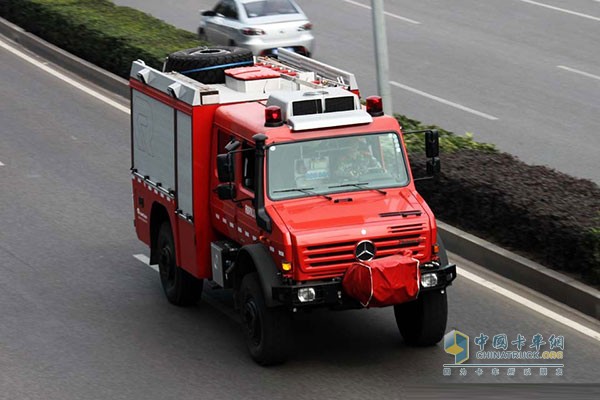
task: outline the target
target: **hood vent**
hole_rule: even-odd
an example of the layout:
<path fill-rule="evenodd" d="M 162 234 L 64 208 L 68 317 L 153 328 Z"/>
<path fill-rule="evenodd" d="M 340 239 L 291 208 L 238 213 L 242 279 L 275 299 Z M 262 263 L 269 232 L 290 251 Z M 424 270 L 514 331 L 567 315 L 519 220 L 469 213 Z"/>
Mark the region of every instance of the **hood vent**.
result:
<path fill-rule="evenodd" d="M 405 211 L 391 212 L 384 213 L 380 213 L 379 216 L 383 218 L 387 217 L 391 217 L 400 216 L 406 218 L 404 217 L 413 216 L 420 216 L 422 215 L 422 211 L 418 210 L 409 210 Z"/>

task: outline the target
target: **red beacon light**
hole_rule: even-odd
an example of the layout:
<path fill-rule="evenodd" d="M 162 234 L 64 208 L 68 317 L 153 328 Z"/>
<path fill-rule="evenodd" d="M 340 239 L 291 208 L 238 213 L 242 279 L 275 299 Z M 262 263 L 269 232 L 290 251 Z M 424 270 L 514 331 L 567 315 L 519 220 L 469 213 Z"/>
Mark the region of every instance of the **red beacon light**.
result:
<path fill-rule="evenodd" d="M 283 125 L 282 115 L 281 108 L 277 106 L 268 106 L 265 110 L 265 127 L 278 127 Z"/>
<path fill-rule="evenodd" d="M 379 96 L 369 96 L 366 100 L 366 105 L 367 111 L 371 116 L 375 117 L 382 116 L 384 115 L 383 108 L 382 98 Z"/>

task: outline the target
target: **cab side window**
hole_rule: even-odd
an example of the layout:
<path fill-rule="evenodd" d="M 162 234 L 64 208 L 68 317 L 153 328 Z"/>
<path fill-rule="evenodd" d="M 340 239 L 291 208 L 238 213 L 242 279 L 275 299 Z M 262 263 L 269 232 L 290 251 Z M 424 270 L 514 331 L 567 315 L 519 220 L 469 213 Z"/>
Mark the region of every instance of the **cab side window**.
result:
<path fill-rule="evenodd" d="M 255 188 L 255 148 L 244 141 L 242 148 L 242 186 L 250 191 L 254 192 Z"/>

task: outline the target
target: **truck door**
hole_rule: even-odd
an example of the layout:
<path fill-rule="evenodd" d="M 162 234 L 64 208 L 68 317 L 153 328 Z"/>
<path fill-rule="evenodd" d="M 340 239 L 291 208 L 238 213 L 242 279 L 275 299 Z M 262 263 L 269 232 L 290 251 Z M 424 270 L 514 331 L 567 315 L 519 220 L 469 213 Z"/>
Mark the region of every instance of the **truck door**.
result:
<path fill-rule="evenodd" d="M 236 208 L 237 216 L 237 237 L 240 244 L 250 244 L 257 241 L 258 231 L 256 220 L 254 203 L 255 193 L 255 155 L 254 146 L 244 141 L 240 155 L 240 179 L 236 181 L 239 202 Z"/>
<path fill-rule="evenodd" d="M 234 135 L 223 130 L 218 130 L 216 133 L 217 138 L 213 142 L 213 149 L 212 153 L 215 157 L 212 157 L 212 164 L 213 172 L 211 182 L 211 202 L 213 227 L 231 239 L 237 238 L 237 228 L 236 203 L 231 200 L 220 200 L 214 190 L 220 183 L 218 178 L 216 161 L 216 154 L 227 154 L 226 146 L 230 141 L 234 140 Z M 234 153 L 234 179 L 239 179 L 240 153 Z"/>

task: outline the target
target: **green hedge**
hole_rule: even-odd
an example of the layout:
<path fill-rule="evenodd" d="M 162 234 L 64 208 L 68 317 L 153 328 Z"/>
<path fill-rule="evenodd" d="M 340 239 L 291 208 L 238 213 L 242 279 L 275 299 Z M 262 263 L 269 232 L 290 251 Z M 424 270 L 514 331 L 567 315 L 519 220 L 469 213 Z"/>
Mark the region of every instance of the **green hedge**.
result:
<path fill-rule="evenodd" d="M 551 267 L 582 275 L 589 283 L 600 284 L 600 188 L 592 182 L 576 179 L 547 168 L 527 165 L 507 154 L 499 153 L 493 145 L 478 143 L 469 135 L 459 136 L 434 126 L 426 126 L 415 120 L 399 115 L 395 115 L 405 130 L 437 129 L 441 132 L 442 173 L 436 182 L 420 181 L 417 188 L 440 219 L 495 242 Z M 178 29 L 144 13 L 127 7 L 119 7 L 106 0 L 3 0 L 0 4 L 0 15 L 52 43 L 115 74 L 127 78 L 132 60 L 142 59 L 150 65 L 160 68 L 166 55 L 177 50 L 203 45 L 192 33 Z M 422 136 L 412 135 L 405 137 L 413 167 L 424 164 Z"/>
<path fill-rule="evenodd" d="M 417 189 L 428 203 L 438 218 L 512 250 L 549 267 L 579 274 L 591 284 L 600 284 L 600 232 L 598 218 L 600 207 L 600 189 L 590 181 L 576 179 L 548 168 L 528 165 L 505 153 L 489 153 L 472 150 L 460 150 L 443 155 L 442 173 L 436 182 L 421 181 L 417 183 Z M 419 157 L 414 157 L 412 162 L 418 162 Z"/>
<path fill-rule="evenodd" d="M 417 181 L 417 189 L 432 209 L 437 217 L 447 222 L 521 254 L 546 266 L 572 273 L 591 284 L 600 284 L 600 187 L 591 181 L 575 178 L 547 167 L 527 165 L 509 154 L 498 152 L 493 145 L 475 142 L 471 135 L 459 136 L 435 126 L 426 126 L 415 120 L 395 115 L 405 130 L 439 129 L 440 139 L 442 172 L 436 180 Z M 423 176 L 425 163 L 423 135 L 406 135 L 414 176 Z"/>
<path fill-rule="evenodd" d="M 131 8 L 117 6 L 109 0 L 3 0 L 0 4 L 0 15 L 36 35 L 76 55 L 120 76 L 128 78 L 132 60 L 142 59 L 151 66 L 161 68 L 165 57 L 170 53 L 185 48 L 197 47 L 203 44 L 194 34 L 174 27 L 149 15 Z"/>

